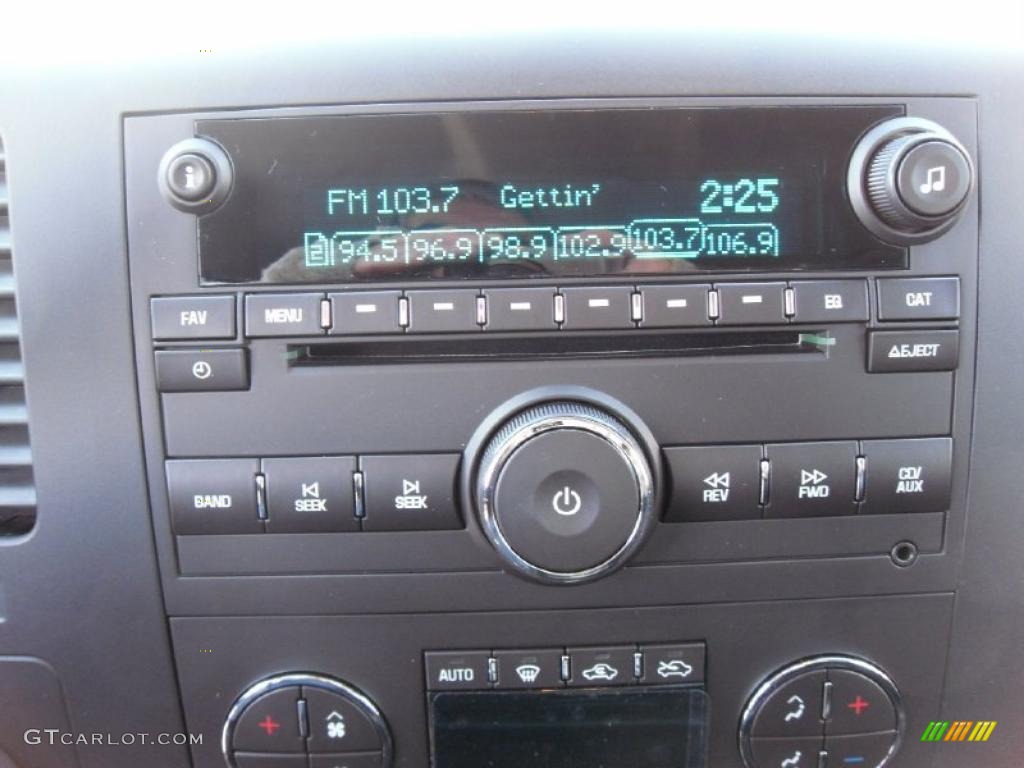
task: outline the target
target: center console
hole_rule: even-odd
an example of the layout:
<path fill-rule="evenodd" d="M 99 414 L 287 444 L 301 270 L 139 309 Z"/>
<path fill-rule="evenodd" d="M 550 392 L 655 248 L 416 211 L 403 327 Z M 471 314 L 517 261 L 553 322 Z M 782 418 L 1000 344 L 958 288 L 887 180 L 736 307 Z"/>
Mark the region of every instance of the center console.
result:
<path fill-rule="evenodd" d="M 156 539 L 188 726 L 222 738 L 191 747 L 196 768 L 354 768 L 573 765 L 782 768 L 911 764 L 940 698 L 956 560 L 963 543 L 977 310 L 977 108 L 973 99 L 909 97 L 632 99 L 422 103 L 129 115 L 124 120 L 127 221 L 138 383 Z"/>

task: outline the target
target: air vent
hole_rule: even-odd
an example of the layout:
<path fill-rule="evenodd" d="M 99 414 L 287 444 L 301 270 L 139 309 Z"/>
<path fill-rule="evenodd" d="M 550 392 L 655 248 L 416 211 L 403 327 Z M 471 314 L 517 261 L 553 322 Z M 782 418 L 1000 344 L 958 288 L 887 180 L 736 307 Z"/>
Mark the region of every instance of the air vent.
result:
<path fill-rule="evenodd" d="M 16 302 L 4 146 L 0 139 L 0 535 L 14 535 L 26 533 L 33 527 L 36 516 L 36 495 L 33 475 L 18 320 Z"/>

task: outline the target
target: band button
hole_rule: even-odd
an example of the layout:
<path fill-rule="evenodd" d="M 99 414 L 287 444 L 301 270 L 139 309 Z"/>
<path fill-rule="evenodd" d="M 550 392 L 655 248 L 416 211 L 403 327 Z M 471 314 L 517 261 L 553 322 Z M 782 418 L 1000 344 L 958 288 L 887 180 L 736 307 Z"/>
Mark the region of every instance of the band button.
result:
<path fill-rule="evenodd" d="M 256 488 L 255 479 L 259 466 L 257 459 L 222 459 L 218 460 L 172 460 L 166 462 L 166 473 L 171 514 L 175 533 L 179 535 L 203 534 L 262 533 L 262 525 L 257 516 Z"/>

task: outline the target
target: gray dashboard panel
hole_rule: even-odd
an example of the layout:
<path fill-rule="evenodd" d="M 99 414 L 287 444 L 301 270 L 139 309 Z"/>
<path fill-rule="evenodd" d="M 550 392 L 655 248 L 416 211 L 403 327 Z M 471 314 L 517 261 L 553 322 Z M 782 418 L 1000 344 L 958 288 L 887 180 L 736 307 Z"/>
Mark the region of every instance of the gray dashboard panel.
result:
<path fill-rule="evenodd" d="M 0 652 L 38 655 L 53 666 L 67 695 L 72 728 L 85 731 L 180 730 L 182 718 L 163 609 L 177 617 L 259 614 L 271 604 L 273 614 L 350 613 L 366 603 L 356 592 L 365 580 L 307 579 L 302 590 L 291 580 L 179 577 L 164 513 L 150 509 L 135 374 L 128 282 L 122 161 L 123 116 L 148 112 L 419 100 L 647 96 L 958 95 L 977 98 L 981 179 L 977 394 L 972 418 L 970 396 L 960 391 L 954 421 L 973 428 L 970 484 L 963 452 L 953 493 L 965 503 L 952 535 L 956 548 L 894 575 L 891 564 L 870 558 L 827 562 L 799 561 L 772 571 L 754 563 L 742 566 L 746 600 L 856 594 L 955 592 L 952 642 L 943 676 L 946 595 L 919 596 L 896 604 L 874 597 L 848 603 L 871 619 L 870 603 L 893 605 L 902 630 L 866 651 L 897 666 L 893 648 L 919 636 L 926 651 L 911 678 L 928 718 L 1000 720 L 993 742 L 958 750 L 918 745 L 901 765 L 962 765 L 966 753 L 985 766 L 1015 765 L 1024 746 L 1016 652 L 1022 627 L 1023 572 L 1018 552 L 1020 438 L 1024 424 L 1018 393 L 1024 342 L 1017 331 L 1023 198 L 1018 128 L 1023 122 L 1021 59 L 982 52 L 901 48 L 885 41 L 706 39 L 667 29 L 644 33 L 645 46 L 622 46 L 615 32 L 581 32 L 574 43 L 552 46 L 546 36 L 443 41 L 402 41 L 403 57 L 372 57 L 379 40 L 352 42 L 345 48 L 297 47 L 258 54 L 229 53 L 215 59 L 146 60 L 126 69 L 97 65 L 6 73 L 0 84 L 0 135 L 4 137 L 39 509 L 38 528 L 29 536 L 0 546 L 0 585 L 5 613 L 0 629 Z M 229 698 L 255 675 L 320 661 L 324 670 L 352 676 L 353 665 L 332 664 L 326 652 L 263 655 L 242 640 L 248 619 L 173 619 L 186 696 L 201 689 L 184 647 L 207 634 L 249 652 L 248 660 L 218 659 Z M 491 573 L 477 578 L 481 610 L 496 600 L 507 609 L 609 605 L 605 596 L 587 586 L 565 597 Z M 459 588 L 449 573 L 428 588 L 416 577 L 389 576 L 374 594 L 376 611 L 397 613 L 418 600 L 422 610 L 447 610 L 446 591 Z M 183 749 L 132 746 L 82 748 L 82 766 L 187 766 Z M 643 602 L 643 579 L 631 569 L 615 577 L 616 604 Z M 678 604 L 693 602 L 695 588 L 685 565 L 665 584 Z M 726 603 L 736 599 L 725 579 L 707 579 L 698 599 Z M 191 700 L 189 723 L 206 723 L 210 698 Z M 751 623 L 778 621 L 769 606 L 742 612 Z M 274 618 L 267 636 L 291 637 L 295 624 Z M 778 657 L 810 649 L 789 636 Z M 595 46 L 617 50 L 604 60 L 578 54 Z M 705 605 L 697 613 L 706 618 L 727 608 Z M 687 626 L 681 613 L 671 625 Z"/>

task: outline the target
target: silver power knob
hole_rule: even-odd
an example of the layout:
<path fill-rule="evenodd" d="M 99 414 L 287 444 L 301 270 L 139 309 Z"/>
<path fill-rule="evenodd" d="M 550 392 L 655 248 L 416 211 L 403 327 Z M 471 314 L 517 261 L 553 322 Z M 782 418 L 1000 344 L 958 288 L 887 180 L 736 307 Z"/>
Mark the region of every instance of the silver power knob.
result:
<path fill-rule="evenodd" d="M 530 407 L 509 419 L 493 435 L 482 452 L 476 476 L 474 494 L 481 527 L 496 551 L 518 573 L 546 583 L 568 584 L 594 580 L 619 568 L 641 545 L 653 521 L 655 501 L 654 473 L 648 455 L 633 432 L 622 420 L 592 405 L 567 401 L 555 401 Z"/>

